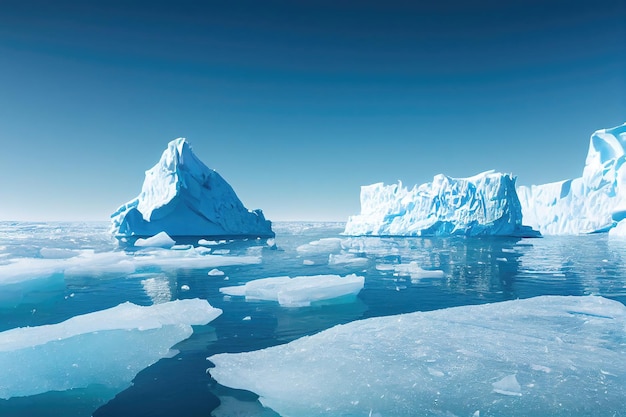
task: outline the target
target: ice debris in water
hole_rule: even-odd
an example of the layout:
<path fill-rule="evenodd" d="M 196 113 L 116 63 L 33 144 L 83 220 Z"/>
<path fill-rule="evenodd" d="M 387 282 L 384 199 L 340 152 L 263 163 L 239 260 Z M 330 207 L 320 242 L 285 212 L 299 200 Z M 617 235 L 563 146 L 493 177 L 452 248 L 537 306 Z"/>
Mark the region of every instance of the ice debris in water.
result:
<path fill-rule="evenodd" d="M 337 275 L 324 275 L 302 276 L 291 278 L 287 276 L 266 278 L 249 281 L 244 285 L 219 288 L 221 293 L 231 296 L 244 296 L 248 300 L 256 300 L 277 301 L 280 305 L 290 307 L 299 307 L 308 306 L 314 302 L 333 299 L 345 296 L 358 294 L 364 285 L 364 277 L 353 274 L 342 277 Z"/>
<path fill-rule="evenodd" d="M 217 256 L 202 254 L 193 248 L 186 250 L 174 251 L 158 248 L 146 248 L 134 253 L 127 253 L 123 251 L 107 252 L 95 252 L 91 250 L 81 250 L 77 256 L 68 258 L 56 259 L 28 258 L 14 258 L 0 265 L 0 286 L 30 280 L 49 277 L 59 273 L 67 276 L 91 274 L 131 274 L 144 268 L 158 267 L 162 270 L 169 270 L 183 267 L 191 269 L 235 265 L 241 265 L 261 263 L 261 256 Z"/>
<path fill-rule="evenodd" d="M 50 391 L 63 391 L 98 384 L 119 390 L 126 389 L 139 371 L 169 355 L 171 347 L 190 336 L 193 331 L 191 326 L 207 324 L 221 314 L 221 310 L 214 308 L 205 300 L 192 299 L 173 301 L 146 307 L 138 306 L 127 302 L 112 308 L 74 317 L 60 323 L 35 327 L 15 328 L 0 333 L 0 398 L 7 399 L 13 397 L 34 395 Z"/>
<path fill-rule="evenodd" d="M 626 305 L 601 297 L 542 296 L 534 298 L 366 319 L 342 325 L 281 345 L 252 352 L 214 355 L 208 358 L 216 366 L 208 371 L 222 385 L 259 394 L 261 403 L 283 416 L 376 415 L 402 417 L 449 415 L 465 416 L 480 415 L 526 416 L 617 415 L 623 413 L 626 394 Z"/>
<path fill-rule="evenodd" d="M 224 274 L 224 272 L 218 269 L 214 268 L 215 269 L 211 269 L 208 273 L 209 276 L 223 276 Z"/>

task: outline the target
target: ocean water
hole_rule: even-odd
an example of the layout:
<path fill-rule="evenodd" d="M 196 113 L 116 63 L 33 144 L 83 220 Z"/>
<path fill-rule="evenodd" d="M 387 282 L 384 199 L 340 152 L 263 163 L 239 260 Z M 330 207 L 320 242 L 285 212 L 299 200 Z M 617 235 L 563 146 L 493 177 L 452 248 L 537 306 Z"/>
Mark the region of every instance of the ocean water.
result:
<path fill-rule="evenodd" d="M 75 316 L 111 308 L 125 302 L 146 306 L 178 299 L 201 298 L 224 313 L 206 326 L 194 326 L 194 335 L 176 345 L 171 354 L 139 372 L 125 389 L 114 389 L 98 383 L 83 387 L 0 399 L 0 416 L 278 416 L 273 410 L 263 407 L 255 393 L 222 386 L 211 377 L 209 357 L 216 354 L 253 351 L 287 343 L 341 324 L 368 318 L 529 298 L 544 295 L 598 295 L 626 304 L 626 240 L 612 240 L 601 234 L 584 236 L 531 239 L 483 238 L 357 238 L 342 236 L 343 223 L 276 223 L 276 239 L 212 242 L 205 249 L 185 246 L 173 249 L 124 249 L 108 234 L 108 223 L 28 223 L 0 222 L 0 332 L 22 327 L 34 327 L 63 322 Z M 366 279 L 359 296 L 314 303 L 309 307 L 287 308 L 271 301 L 254 301 L 223 295 L 218 289 L 260 278 L 325 274 L 349 275 L 354 273 Z M 11 375 L 0 376 L 0 391 L 14 389 Z M 425 277 L 415 272 L 411 265 L 443 273 Z M 30 371 L 29 349 L 25 349 L 23 366 Z M 615 416 L 626 408 L 626 398 L 615 407 Z M 70 378 L 60 371 L 50 377 L 62 380 Z M 45 366 L 56 363 L 54 355 L 43 360 Z M 515 409 L 509 415 L 529 415 L 522 409 Z M 134 350 L 131 342 L 121 348 Z"/>

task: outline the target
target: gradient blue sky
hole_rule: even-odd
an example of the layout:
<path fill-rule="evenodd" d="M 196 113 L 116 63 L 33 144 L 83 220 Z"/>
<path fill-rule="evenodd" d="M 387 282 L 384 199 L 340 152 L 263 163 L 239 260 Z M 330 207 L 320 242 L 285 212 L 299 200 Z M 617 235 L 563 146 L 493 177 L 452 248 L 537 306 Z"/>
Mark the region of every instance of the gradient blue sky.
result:
<path fill-rule="evenodd" d="M 401 180 L 408 185 L 427 182 L 437 173 L 464 177 L 492 168 L 518 175 L 518 185 L 549 182 L 581 175 L 591 132 L 626 122 L 626 1 L 520 1 L 294 1 L 57 1 L 1 0 L 0 5 L 0 174 L 0 220 L 105 220 L 119 205 L 139 194 L 145 170 L 154 165 L 170 139 L 187 137 L 198 157 L 228 180 L 248 208 L 261 208 L 270 220 L 343 220 L 359 211 L 360 185 Z"/>

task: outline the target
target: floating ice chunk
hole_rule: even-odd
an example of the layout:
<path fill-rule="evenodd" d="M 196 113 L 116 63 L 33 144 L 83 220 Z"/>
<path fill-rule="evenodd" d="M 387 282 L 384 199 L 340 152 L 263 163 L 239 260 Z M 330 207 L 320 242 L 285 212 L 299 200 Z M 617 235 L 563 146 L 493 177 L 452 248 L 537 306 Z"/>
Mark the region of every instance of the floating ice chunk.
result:
<path fill-rule="evenodd" d="M 217 241 L 213 240 L 200 239 L 198 242 L 199 245 L 204 246 L 214 246 L 219 244 Z"/>
<path fill-rule="evenodd" d="M 513 396 L 522 396 L 521 387 L 518 382 L 516 377 L 513 373 L 513 375 L 509 375 L 492 384 L 494 392 L 504 395 Z"/>
<path fill-rule="evenodd" d="M 185 251 L 174 251 L 158 248 L 146 248 L 134 253 L 128 253 L 121 251 L 104 252 L 96 253 L 92 251 L 81 251 L 79 255 L 71 258 L 61 259 L 21 258 L 11 259 L 6 263 L 0 265 L 0 286 L 34 279 L 50 277 L 57 274 L 64 274 L 68 276 L 73 276 L 107 274 L 131 274 L 142 269 L 155 267 L 165 270 L 177 269 L 182 267 L 192 269 L 201 269 L 222 266 L 255 264 L 261 262 L 261 256 L 233 256 L 201 255 L 192 249 Z"/>
<path fill-rule="evenodd" d="M 367 319 L 338 326 L 286 344 L 252 352 L 214 355 L 208 359 L 216 366 L 208 371 L 222 385 L 251 391 L 259 395 L 261 403 L 284 416 L 373 415 L 404 417 L 419 415 L 472 415 L 478 410 L 485 415 L 527 415 L 530 409 L 533 415 L 620 415 L 626 396 L 626 347 L 624 343 L 626 320 L 626 306 L 616 301 L 594 296 L 578 297 L 541 296 L 536 298 Z M 551 372 L 530 367 L 534 363 L 549 368 Z M 495 389 L 514 395 L 501 395 Z M 607 376 L 602 371 L 618 376 Z"/>
<path fill-rule="evenodd" d="M 126 388 L 139 371 L 168 355 L 172 346 L 192 335 L 191 325 L 204 325 L 221 315 L 221 310 L 212 307 L 205 300 L 179 300 L 147 307 L 125 303 L 109 309 L 74 317 L 61 323 L 36 327 L 11 329 L 0 333 L 0 398 L 33 395 L 49 391 L 62 391 L 98 384 L 119 390 Z"/>
<path fill-rule="evenodd" d="M 188 285 L 184 284 L 183 285 L 182 284 L 180 288 L 181 290 L 182 291 L 189 291 L 190 289 L 190 287 Z"/>
<path fill-rule="evenodd" d="M 140 238 L 135 241 L 134 246 L 139 247 L 158 247 L 167 249 L 172 248 L 175 244 L 175 242 L 166 232 L 162 231 L 151 237 L 147 238 Z"/>
<path fill-rule="evenodd" d="M 342 239 L 338 238 L 323 238 L 297 247 L 296 250 L 301 253 L 332 253 L 341 251 L 342 247 Z"/>
<path fill-rule="evenodd" d="M 221 293 L 232 296 L 244 296 L 249 300 L 256 300 L 277 301 L 281 306 L 296 307 L 308 306 L 314 302 L 333 299 L 345 296 L 358 294 L 364 285 L 364 277 L 352 274 L 344 277 L 336 275 L 325 275 L 303 276 L 291 278 L 286 276 L 266 278 L 251 281 L 242 286 L 226 287 L 220 288 Z"/>
<path fill-rule="evenodd" d="M 211 252 L 215 255 L 226 255 L 230 253 L 230 250 L 228 249 L 216 249 Z"/>
<path fill-rule="evenodd" d="M 440 174 L 435 176 L 432 182 L 408 189 L 400 183 L 387 186 L 381 183 L 361 187 L 361 214 L 350 216 L 343 234 L 355 236 L 367 235 L 378 236 L 437 236 L 460 235 L 474 236 L 491 235 L 518 236 L 538 236 L 539 234 L 528 227 L 522 225 L 522 213 L 515 187 L 515 178 L 508 174 L 498 173 L 492 170 L 484 172 L 468 178 L 453 178 Z"/>
<path fill-rule="evenodd" d="M 304 260 L 303 261 L 303 265 L 305 265 L 310 266 L 315 264 L 315 262 L 311 260 L 307 259 L 306 259 Z"/>
<path fill-rule="evenodd" d="M 215 269 L 211 269 L 208 273 L 209 276 L 223 276 L 224 274 L 224 272 L 218 269 L 214 268 Z"/>

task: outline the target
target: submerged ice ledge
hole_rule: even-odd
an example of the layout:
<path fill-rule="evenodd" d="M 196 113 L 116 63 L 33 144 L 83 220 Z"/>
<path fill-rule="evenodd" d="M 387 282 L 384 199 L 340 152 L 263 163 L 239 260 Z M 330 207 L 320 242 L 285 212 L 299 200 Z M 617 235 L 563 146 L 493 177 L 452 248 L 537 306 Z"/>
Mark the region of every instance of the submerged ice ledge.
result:
<path fill-rule="evenodd" d="M 283 416 L 374 415 L 386 416 L 487 415 L 614 415 L 622 413 L 626 389 L 626 347 L 623 342 L 626 335 L 626 307 L 618 302 L 595 296 L 576 297 L 542 296 L 536 298 L 367 319 L 333 327 L 315 335 L 301 338 L 287 344 L 252 352 L 214 355 L 208 359 L 216 366 L 208 371 L 221 385 L 251 391 L 259 395 L 261 403 Z"/>
<path fill-rule="evenodd" d="M 139 371 L 169 355 L 171 347 L 190 336 L 193 331 L 191 326 L 207 324 L 221 314 L 221 310 L 214 308 L 205 300 L 194 299 L 174 301 L 146 307 L 125 303 L 109 309 L 74 317 L 58 324 L 12 329 L 0 333 L 0 398 L 7 399 L 13 397 L 28 396 L 51 391 L 63 391 L 98 384 L 121 391 L 128 386 Z"/>
<path fill-rule="evenodd" d="M 522 212 L 515 188 L 515 178 L 508 174 L 498 173 L 492 170 L 484 172 L 468 178 L 453 178 L 440 174 L 435 176 L 432 182 L 408 189 L 400 182 L 395 185 L 374 184 L 361 187 L 361 214 L 349 217 L 343 234 L 355 236 L 365 235 L 378 236 L 446 236 L 453 235 L 476 236 L 494 235 L 498 236 L 537 237 L 539 233 L 522 224 Z"/>

